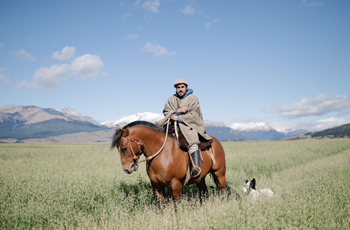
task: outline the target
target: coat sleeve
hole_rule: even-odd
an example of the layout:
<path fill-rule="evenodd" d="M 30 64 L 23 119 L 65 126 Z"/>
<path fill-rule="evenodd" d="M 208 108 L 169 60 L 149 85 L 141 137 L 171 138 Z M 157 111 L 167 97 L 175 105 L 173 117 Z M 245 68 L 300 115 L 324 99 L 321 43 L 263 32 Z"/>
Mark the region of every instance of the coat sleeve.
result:
<path fill-rule="evenodd" d="M 194 99 L 190 101 L 188 105 L 188 112 L 185 114 L 181 114 L 180 116 L 183 121 L 188 124 L 192 123 L 193 121 L 197 121 L 198 119 L 202 120 L 202 116 L 199 102 L 198 98 L 194 96 L 193 98 Z"/>
<path fill-rule="evenodd" d="M 174 98 L 171 98 L 174 96 L 172 96 L 169 98 L 168 99 L 164 106 L 163 113 L 166 118 L 167 116 L 168 118 L 169 114 L 173 114 L 175 109 L 177 109 L 176 107 Z"/>

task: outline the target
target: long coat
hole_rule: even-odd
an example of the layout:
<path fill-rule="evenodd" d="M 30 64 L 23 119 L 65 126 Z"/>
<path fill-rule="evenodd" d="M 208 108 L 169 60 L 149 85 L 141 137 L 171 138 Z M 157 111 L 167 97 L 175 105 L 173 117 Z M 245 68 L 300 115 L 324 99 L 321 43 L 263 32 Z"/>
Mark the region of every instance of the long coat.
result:
<path fill-rule="evenodd" d="M 179 115 L 183 123 L 179 122 L 179 126 L 187 141 L 190 146 L 193 141 L 191 137 L 192 130 L 194 130 L 205 139 L 209 141 L 212 139 L 205 131 L 203 119 L 201 110 L 198 98 L 192 94 L 192 90 L 189 89 L 185 96 L 181 98 L 176 95 L 176 94 L 169 97 L 164 107 L 163 113 L 165 117 L 163 122 L 173 114 L 176 109 L 186 106 L 188 108 L 188 112 L 185 114 L 181 114 Z M 198 141 L 198 136 L 197 139 Z"/>

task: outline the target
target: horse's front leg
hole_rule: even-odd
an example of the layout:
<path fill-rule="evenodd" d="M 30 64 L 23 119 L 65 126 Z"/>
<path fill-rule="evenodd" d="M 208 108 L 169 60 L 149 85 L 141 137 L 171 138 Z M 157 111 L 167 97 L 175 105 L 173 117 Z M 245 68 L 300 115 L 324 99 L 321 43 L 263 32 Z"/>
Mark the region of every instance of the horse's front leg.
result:
<path fill-rule="evenodd" d="M 173 194 L 174 200 L 179 201 L 181 200 L 182 190 L 182 186 L 181 182 L 177 179 L 174 178 L 171 182 L 171 186 Z"/>
<path fill-rule="evenodd" d="M 177 213 L 177 202 L 178 204 L 181 200 L 182 190 L 182 185 L 180 181 L 174 178 L 171 182 L 171 186 L 173 194 L 174 208 Z"/>
<path fill-rule="evenodd" d="M 196 185 L 200 192 L 200 200 L 202 204 L 202 197 L 203 197 L 205 198 L 203 199 L 208 198 L 208 191 L 207 187 L 205 183 L 205 179 L 204 178 L 198 183 L 196 183 Z"/>
<path fill-rule="evenodd" d="M 165 186 L 155 182 L 151 181 L 151 184 L 154 192 L 157 198 L 162 204 L 164 207 L 165 201 L 165 197 L 164 199 L 165 193 Z"/>

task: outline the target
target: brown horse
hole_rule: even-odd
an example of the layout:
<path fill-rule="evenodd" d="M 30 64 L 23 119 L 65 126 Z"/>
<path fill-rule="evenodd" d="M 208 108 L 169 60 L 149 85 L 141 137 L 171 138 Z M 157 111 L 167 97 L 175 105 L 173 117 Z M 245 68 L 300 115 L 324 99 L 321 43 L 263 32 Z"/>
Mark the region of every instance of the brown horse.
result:
<path fill-rule="evenodd" d="M 143 153 L 147 161 L 146 170 L 151 182 L 152 187 L 159 200 L 164 201 L 165 187 L 171 187 L 175 200 L 180 200 L 182 192 L 182 187 L 185 181 L 187 170 L 189 163 L 189 157 L 188 153 L 181 150 L 177 139 L 170 135 L 166 135 L 164 129 L 151 123 L 143 121 L 137 121 L 129 124 L 122 128 L 118 126 L 116 132 L 113 137 L 111 148 L 117 147 L 120 154 L 122 166 L 124 171 L 129 174 L 138 169 L 139 159 Z M 216 138 L 212 136 L 213 140 L 211 147 L 212 154 L 207 150 L 201 152 L 203 160 L 201 164 L 201 181 L 196 184 L 202 195 L 208 192 L 205 182 L 205 178 L 208 173 L 212 175 L 216 186 L 224 192 L 228 187 L 226 181 L 225 173 L 226 173 L 225 155 L 224 150 L 221 144 Z M 192 177 L 187 184 L 192 184 L 195 182 Z M 214 159 L 210 156 L 214 156 Z"/>

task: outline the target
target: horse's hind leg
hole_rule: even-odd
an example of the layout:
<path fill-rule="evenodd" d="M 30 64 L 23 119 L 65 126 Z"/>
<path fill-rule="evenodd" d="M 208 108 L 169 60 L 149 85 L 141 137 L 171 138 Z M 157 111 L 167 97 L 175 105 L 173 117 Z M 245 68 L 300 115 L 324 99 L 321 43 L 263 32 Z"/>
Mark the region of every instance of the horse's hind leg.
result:
<path fill-rule="evenodd" d="M 227 184 L 225 174 L 220 171 L 222 170 L 218 170 L 210 173 L 212 174 L 212 175 L 215 183 L 218 188 L 223 192 L 225 192 L 226 188 L 227 188 Z"/>

